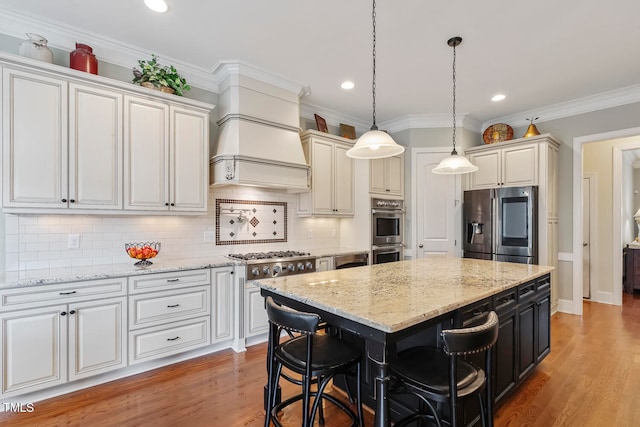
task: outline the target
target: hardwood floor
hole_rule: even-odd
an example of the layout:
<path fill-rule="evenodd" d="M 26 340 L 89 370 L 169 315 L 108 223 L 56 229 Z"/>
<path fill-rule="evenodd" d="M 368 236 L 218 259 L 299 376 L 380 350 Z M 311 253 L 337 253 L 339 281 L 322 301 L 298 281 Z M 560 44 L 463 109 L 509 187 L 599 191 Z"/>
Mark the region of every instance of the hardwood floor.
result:
<path fill-rule="evenodd" d="M 583 317 L 559 313 L 552 317 L 552 351 L 515 395 L 496 412 L 495 427 L 520 426 L 637 426 L 640 422 L 640 295 L 633 296 L 625 295 L 623 307 L 585 303 Z M 263 385 L 265 381 L 265 344 L 249 348 L 245 353 L 237 354 L 230 350 L 186 362 L 34 404 L 34 411 L 30 413 L 0 413 L 0 425 L 7 426 L 51 427 L 56 426 L 190 426 L 259 426 L 263 424 Z M 294 426 L 299 425 L 299 412 L 293 408 L 286 411 L 282 418 Z M 345 425 L 345 419 L 327 410 L 327 427 Z M 366 425 L 373 425 L 373 415 L 366 412 Z"/>

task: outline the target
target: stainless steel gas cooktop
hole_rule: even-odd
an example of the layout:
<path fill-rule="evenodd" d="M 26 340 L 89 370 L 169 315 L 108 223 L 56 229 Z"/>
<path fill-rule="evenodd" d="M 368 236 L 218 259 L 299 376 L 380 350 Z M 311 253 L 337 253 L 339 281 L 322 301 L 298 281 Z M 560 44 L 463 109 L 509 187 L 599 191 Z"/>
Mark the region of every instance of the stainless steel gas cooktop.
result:
<path fill-rule="evenodd" d="M 270 252 L 255 252 L 243 254 L 229 254 L 230 258 L 241 260 L 246 262 L 246 276 L 247 280 L 253 280 L 261 278 L 276 277 L 306 273 L 316 271 L 316 258 L 306 252 L 292 251 L 272 251 Z"/>

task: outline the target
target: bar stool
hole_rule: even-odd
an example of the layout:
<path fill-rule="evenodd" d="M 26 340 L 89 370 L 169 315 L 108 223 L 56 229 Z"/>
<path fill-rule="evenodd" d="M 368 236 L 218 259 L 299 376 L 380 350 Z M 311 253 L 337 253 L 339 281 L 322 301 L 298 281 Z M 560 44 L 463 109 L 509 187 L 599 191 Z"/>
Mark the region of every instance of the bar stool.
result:
<path fill-rule="evenodd" d="M 320 421 L 323 425 L 322 399 L 334 404 L 348 415 L 352 422 L 351 427 L 363 426 L 363 420 L 360 385 L 362 356 L 361 352 L 334 336 L 323 334 L 316 334 L 321 317 L 314 313 L 300 312 L 277 303 L 269 296 L 266 301 L 266 306 L 270 327 L 268 350 L 268 401 L 265 419 L 265 427 L 269 427 L 272 421 L 278 427 L 283 426 L 277 418 L 277 413 L 287 406 L 298 401 L 302 401 L 302 426 L 312 426 L 317 412 L 320 412 Z M 336 374 L 352 375 L 355 366 L 357 416 L 344 402 L 324 392 L 326 387 Z M 302 387 L 301 392 L 276 404 L 277 391 L 280 376 Z M 280 336 L 282 331 L 300 334 L 280 343 Z M 283 367 L 301 376 L 299 380 L 291 377 L 282 372 Z M 312 392 L 311 387 L 313 383 L 317 384 L 317 390 Z"/>
<path fill-rule="evenodd" d="M 422 409 L 398 421 L 393 427 L 403 427 L 414 421 L 435 419 L 437 425 L 442 426 L 442 420 L 433 402 L 449 404 L 450 420 L 448 424 L 454 427 L 458 427 L 458 402 L 478 395 L 480 405 L 482 425 L 486 427 L 493 427 L 493 402 L 491 378 L 491 350 L 497 340 L 499 327 L 497 314 L 493 311 L 488 314 L 484 323 L 478 326 L 441 331 L 444 348 L 416 347 L 400 352 L 397 358 L 390 366 L 392 381 L 398 385 L 394 392 L 398 394 L 410 394 L 415 396 L 424 404 Z M 484 370 L 458 357 L 486 350 Z"/>

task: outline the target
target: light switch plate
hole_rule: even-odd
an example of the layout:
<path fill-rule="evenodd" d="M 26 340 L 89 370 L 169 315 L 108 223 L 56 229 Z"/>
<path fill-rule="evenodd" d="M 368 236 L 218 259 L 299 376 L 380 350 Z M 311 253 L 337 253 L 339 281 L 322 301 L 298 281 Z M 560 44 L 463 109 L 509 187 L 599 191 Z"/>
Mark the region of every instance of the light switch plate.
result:
<path fill-rule="evenodd" d="M 203 238 L 204 242 L 214 242 L 215 240 L 215 232 L 213 231 L 204 231 L 204 236 Z"/>
<path fill-rule="evenodd" d="M 68 248 L 71 249 L 75 249 L 79 248 L 80 235 L 78 234 L 69 234 L 68 237 Z"/>

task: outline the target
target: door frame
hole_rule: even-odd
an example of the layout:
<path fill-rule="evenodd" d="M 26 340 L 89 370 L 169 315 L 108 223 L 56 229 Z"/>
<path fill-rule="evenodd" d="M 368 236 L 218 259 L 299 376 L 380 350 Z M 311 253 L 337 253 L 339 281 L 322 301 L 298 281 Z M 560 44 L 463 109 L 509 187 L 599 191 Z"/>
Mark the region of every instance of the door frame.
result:
<path fill-rule="evenodd" d="M 597 174 L 590 172 L 583 175 L 583 179 L 590 179 L 589 204 L 589 217 L 590 221 L 589 228 L 590 242 L 589 240 L 590 260 L 591 260 L 591 247 L 597 247 L 598 243 L 598 238 L 595 225 L 598 223 L 597 198 L 597 192 L 594 190 L 597 189 L 598 183 Z M 593 291 L 593 278 L 597 277 L 598 267 L 597 262 L 595 265 L 590 261 L 589 273 L 590 279 L 589 283 L 590 287 L 590 300 L 593 302 L 599 302 Z"/>
<path fill-rule="evenodd" d="M 573 253 L 572 314 L 582 315 L 583 311 L 582 290 L 583 282 L 581 249 L 583 240 L 582 229 L 582 186 L 583 168 L 582 161 L 584 144 L 621 138 L 640 136 L 640 127 L 632 128 L 578 137 L 573 138 L 573 201 L 572 205 L 573 227 Z M 621 188 L 622 180 L 621 173 L 617 173 L 622 166 L 622 150 L 640 147 L 640 143 L 634 142 L 632 143 L 623 143 L 613 148 L 613 215 L 613 220 L 611 226 L 614 247 L 622 247 Z M 613 283 L 622 283 L 622 251 L 613 251 L 611 265 L 617 265 L 621 267 L 614 269 Z M 612 305 L 622 305 L 622 286 L 614 286 L 612 298 Z"/>
<path fill-rule="evenodd" d="M 417 230 L 417 220 L 418 210 L 416 201 L 417 199 L 417 154 L 440 154 L 444 153 L 451 154 L 451 147 L 421 147 L 411 149 L 411 216 L 408 221 L 411 225 L 412 246 L 411 255 L 414 260 L 417 256 L 417 244 L 418 239 Z M 462 221 L 461 210 L 462 188 L 462 180 L 465 175 L 453 175 L 454 181 L 455 196 L 454 219 L 454 238 L 456 242 L 454 253 L 458 257 L 462 257 L 462 247 L 461 243 L 462 229 L 461 223 Z M 463 156 L 462 150 L 459 150 Z"/>

